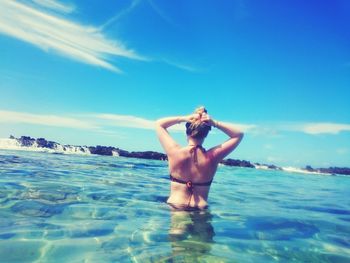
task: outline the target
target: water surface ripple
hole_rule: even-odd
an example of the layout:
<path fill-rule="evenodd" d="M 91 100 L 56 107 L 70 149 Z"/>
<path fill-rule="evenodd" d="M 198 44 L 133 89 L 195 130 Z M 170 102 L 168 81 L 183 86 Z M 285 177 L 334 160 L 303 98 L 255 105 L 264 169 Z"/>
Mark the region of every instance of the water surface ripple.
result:
<path fill-rule="evenodd" d="M 220 166 L 213 182 L 209 200 L 210 209 L 200 212 L 171 211 L 165 203 L 169 189 L 168 173 L 166 162 L 112 157 L 66 155 L 0 150 L 0 262 L 350 262 L 350 177 L 300 174 L 269 170 L 260 170 Z"/>

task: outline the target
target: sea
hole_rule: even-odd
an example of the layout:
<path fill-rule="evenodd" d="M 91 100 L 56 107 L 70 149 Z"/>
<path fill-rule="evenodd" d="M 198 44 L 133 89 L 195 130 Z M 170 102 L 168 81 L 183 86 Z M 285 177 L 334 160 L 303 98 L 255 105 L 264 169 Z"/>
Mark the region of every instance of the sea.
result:
<path fill-rule="evenodd" d="M 9 150 L 0 150 L 0 262 L 71 262 L 230 262 L 327 262 L 350 263 L 350 177 L 290 172 L 286 171 L 220 166 L 212 184 L 209 197 L 209 209 L 201 211 L 174 211 L 165 203 L 169 192 L 169 184 L 167 162 L 109 156 L 62 154 Z"/>

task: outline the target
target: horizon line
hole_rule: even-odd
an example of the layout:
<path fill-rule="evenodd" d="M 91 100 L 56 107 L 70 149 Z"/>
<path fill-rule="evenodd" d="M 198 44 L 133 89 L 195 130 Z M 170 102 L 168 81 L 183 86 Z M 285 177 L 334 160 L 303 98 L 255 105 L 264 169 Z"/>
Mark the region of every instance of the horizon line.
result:
<path fill-rule="evenodd" d="M 257 162 L 251 162 L 253 161 L 243 159 L 225 158 L 220 163 L 224 165 L 231 166 L 236 166 L 234 165 L 228 165 L 224 162 L 236 161 L 243 162 L 248 162 L 248 164 L 253 165 L 255 169 L 272 169 L 270 170 L 282 169 L 285 171 L 293 171 L 293 169 L 305 169 L 306 173 L 308 169 L 322 169 L 341 168 L 350 169 L 350 167 L 331 166 L 327 167 L 317 167 L 315 168 L 310 165 L 305 165 L 305 167 L 283 166 L 272 164 L 263 163 Z M 18 141 L 24 137 L 35 140 L 36 141 L 42 139 L 48 142 L 52 142 L 62 146 L 81 147 L 88 147 L 86 148 L 95 147 L 99 147 L 97 146 L 109 148 L 110 147 L 117 150 L 125 151 L 129 153 L 142 153 L 153 152 L 159 154 L 166 155 L 165 153 L 151 150 L 143 151 L 130 151 L 122 149 L 118 147 L 107 145 L 94 145 L 96 146 L 88 145 L 80 145 L 62 144 L 59 142 L 47 140 L 46 138 L 42 137 L 35 138 L 27 135 L 23 135 L 18 138 L 10 134 L 9 138 L 0 138 L 0 143 L 2 139 L 3 140 L 14 140 Z M 32 148 L 26 146 L 20 145 L 19 149 L 9 148 L 5 148 L 0 144 L 0 150 L 23 150 L 26 148 Z M 247 166 L 242 166 L 238 165 L 238 167 L 245 168 L 254 168 Z M 46 147 L 36 147 L 37 148 L 50 149 L 52 148 Z M 107 156 L 107 155 L 96 154 L 96 155 Z M 257 168 L 257 166 L 265 167 L 263 168 Z M 134 157 L 124 157 L 127 158 L 136 158 Z M 32 147 L 33 151 L 35 147 Z M 93 152 L 89 154 L 94 154 Z M 161 161 L 166 161 L 165 159 Z"/>

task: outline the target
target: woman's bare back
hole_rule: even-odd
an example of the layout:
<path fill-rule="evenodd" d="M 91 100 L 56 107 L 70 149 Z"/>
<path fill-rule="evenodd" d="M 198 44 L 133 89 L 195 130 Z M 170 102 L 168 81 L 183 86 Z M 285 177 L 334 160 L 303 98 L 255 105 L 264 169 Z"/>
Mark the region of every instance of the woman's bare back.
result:
<path fill-rule="evenodd" d="M 178 206 L 182 206 L 203 208 L 207 206 L 207 200 L 211 182 L 215 174 L 217 167 L 217 165 L 211 158 L 210 152 L 206 152 L 205 149 L 200 146 L 188 146 L 178 150 L 173 156 L 169 156 L 169 166 L 170 174 L 172 178 L 168 203 Z M 191 187 L 183 182 L 185 182 L 193 185 Z"/>

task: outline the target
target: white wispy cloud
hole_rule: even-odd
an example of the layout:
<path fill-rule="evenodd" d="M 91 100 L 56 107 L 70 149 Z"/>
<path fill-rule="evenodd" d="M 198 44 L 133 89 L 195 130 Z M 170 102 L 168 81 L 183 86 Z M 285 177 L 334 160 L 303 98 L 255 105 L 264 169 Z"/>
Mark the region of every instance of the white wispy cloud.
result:
<path fill-rule="evenodd" d="M 91 116 L 99 120 L 105 120 L 104 124 L 110 126 L 114 126 L 125 127 L 143 129 L 154 129 L 155 125 L 155 121 L 150 120 L 134 116 L 128 115 L 107 114 L 96 114 Z"/>
<path fill-rule="evenodd" d="M 161 61 L 169 65 L 180 69 L 183 70 L 190 72 L 200 72 L 201 70 L 192 66 L 177 62 L 164 58 L 162 59 L 161 60 Z"/>
<path fill-rule="evenodd" d="M 238 129 L 246 133 L 251 133 L 249 132 L 255 133 L 255 131 L 259 129 L 257 125 L 253 124 L 248 124 L 236 123 L 226 122 L 232 125 Z"/>
<path fill-rule="evenodd" d="M 346 131 L 350 131 L 350 124 L 327 123 L 309 123 L 311 124 L 306 124 L 303 128 L 304 132 L 311 134 L 319 134 L 323 133 L 338 134 L 339 132 Z"/>
<path fill-rule="evenodd" d="M 99 27 L 100 32 L 117 21 L 128 14 L 129 13 L 139 4 L 141 0 L 132 0 L 131 4 L 125 9 L 122 10 L 116 13 L 113 17 L 109 19 L 103 24 Z"/>
<path fill-rule="evenodd" d="M 303 132 L 307 134 L 315 135 L 320 134 L 337 134 L 341 132 L 348 131 L 350 131 L 350 124 L 339 123 L 335 123 L 321 122 L 319 123 L 313 123 L 293 124 L 285 125 L 284 127 L 286 130 Z"/>
<path fill-rule="evenodd" d="M 0 123 L 22 123 L 36 125 L 62 127 L 76 129 L 82 129 L 101 132 L 101 133 L 112 134 L 115 132 L 107 129 L 111 127 L 123 127 L 141 129 L 155 129 L 155 121 L 129 115 L 105 114 L 71 114 L 59 115 L 49 114 L 51 115 L 32 113 L 0 110 Z"/>
<path fill-rule="evenodd" d="M 0 123 L 24 123 L 28 124 L 61 127 L 99 131 L 107 133 L 113 133 L 113 131 L 107 130 L 113 127 L 122 127 L 140 129 L 153 130 L 155 127 L 155 120 L 148 119 L 136 116 L 130 115 L 111 114 L 107 113 L 103 114 L 67 114 L 63 115 L 45 114 L 39 114 L 4 110 L 0 110 Z M 280 124 L 282 125 L 274 124 L 268 129 L 262 125 L 235 123 L 230 123 L 244 132 L 254 134 L 266 134 L 258 132 L 262 130 L 272 130 L 280 132 L 287 131 L 301 132 L 312 135 L 323 134 L 337 134 L 346 131 L 350 132 L 350 124 L 332 123 L 309 123 Z M 170 130 L 184 132 L 184 125 L 174 125 Z"/>
<path fill-rule="evenodd" d="M 109 126 L 115 126 L 124 127 L 135 128 L 139 129 L 154 130 L 155 126 L 155 120 L 150 120 L 134 116 L 129 115 L 107 114 L 97 114 L 95 115 L 91 115 L 95 118 L 102 120 L 107 120 Z M 249 132 L 253 129 L 256 128 L 256 125 L 250 124 L 230 123 L 239 129 L 245 132 Z M 180 124 L 179 125 L 175 125 L 170 127 L 169 129 L 173 131 L 177 131 L 184 132 L 185 130 L 184 125 Z"/>
<path fill-rule="evenodd" d="M 107 120 L 108 122 L 103 123 L 106 125 L 124 127 L 136 128 L 141 129 L 149 129 L 154 130 L 155 126 L 155 121 L 157 120 L 151 120 L 129 115 L 106 114 L 97 114 L 95 115 L 91 115 L 95 118 L 102 120 Z M 256 128 L 256 125 L 248 124 L 230 123 L 239 129 L 245 132 L 249 132 Z M 184 132 L 185 130 L 183 123 L 178 125 L 170 126 L 170 130 Z"/>
<path fill-rule="evenodd" d="M 0 110 L 0 123 L 21 123 L 39 125 L 47 126 L 62 127 L 78 129 L 82 129 L 93 130 L 100 129 L 97 125 L 88 121 L 85 121 L 78 118 L 64 116 L 54 115 L 49 115 L 37 114 L 22 112 L 8 111 Z"/>
<path fill-rule="evenodd" d="M 51 0 L 31 0 L 35 3 L 46 8 L 56 11 L 66 13 L 71 13 L 75 8 L 74 6 L 61 3 L 59 1 Z"/>
<path fill-rule="evenodd" d="M 34 45 L 46 51 L 55 51 L 65 56 L 80 62 L 100 67 L 116 72 L 122 71 L 108 60 L 115 56 L 141 60 L 144 59 L 134 51 L 125 47 L 120 41 L 113 39 L 109 39 L 100 31 L 97 28 L 83 25 L 58 17 L 35 8 L 12 0 L 2 0 L 0 3 L 0 33 L 11 36 Z M 52 8 L 60 9 L 59 4 L 55 1 L 46 1 L 47 6 L 51 4 Z M 53 2 L 59 5 L 54 7 Z M 42 4 L 46 2 L 37 0 Z M 65 6 L 61 6 L 61 10 L 65 8 Z"/>
<path fill-rule="evenodd" d="M 96 114 L 90 116 L 96 119 L 95 120 L 100 122 L 102 125 L 107 126 L 112 126 L 123 127 L 140 129 L 153 130 L 155 129 L 155 121 L 157 120 L 152 120 L 139 117 L 130 115 L 107 114 L 106 114 Z M 185 130 L 183 125 L 175 125 L 171 127 L 170 126 L 170 130 L 175 131 L 179 131 L 184 132 Z M 101 120 L 103 120 L 103 123 L 101 123 Z"/>
<path fill-rule="evenodd" d="M 164 9 L 161 9 L 153 0 L 149 0 L 147 1 L 154 11 L 165 21 L 174 27 L 178 27 L 177 26 L 173 20 L 166 14 L 167 13 L 162 10 Z"/>
<path fill-rule="evenodd" d="M 61 127 L 76 129 L 82 129 L 104 133 L 114 133 L 113 127 L 136 128 L 134 129 L 155 130 L 155 120 L 152 120 L 136 116 L 129 115 L 109 114 L 78 114 L 55 115 L 39 114 L 23 112 L 0 110 L 0 123 L 23 123 L 27 124 L 48 126 Z M 253 125 L 239 124 L 234 124 L 234 126 L 245 132 L 249 132 L 257 126 Z M 184 124 L 171 126 L 169 130 L 176 132 L 185 132 Z"/>

